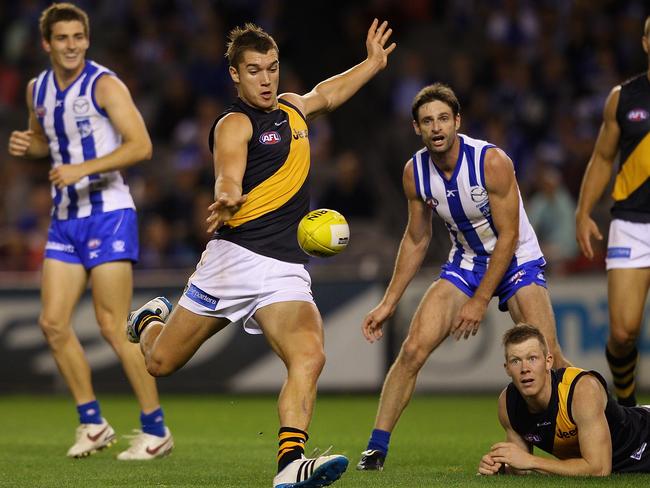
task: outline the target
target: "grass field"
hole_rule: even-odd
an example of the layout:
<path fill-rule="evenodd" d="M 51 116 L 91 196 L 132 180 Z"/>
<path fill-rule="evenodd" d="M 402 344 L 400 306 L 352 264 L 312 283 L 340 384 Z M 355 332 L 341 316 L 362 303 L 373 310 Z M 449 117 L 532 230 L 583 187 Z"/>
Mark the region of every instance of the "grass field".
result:
<path fill-rule="evenodd" d="M 169 458 L 147 462 L 117 462 L 114 456 L 129 443 L 123 438 L 111 448 L 86 459 L 70 460 L 64 455 L 73 440 L 77 414 L 69 398 L 54 396 L 0 396 L 0 486 L 5 487 L 232 487 L 270 487 L 274 475 L 277 423 L 274 397 L 228 396 L 164 396 L 164 406 L 167 421 L 175 437 L 176 448 Z M 308 455 L 315 447 L 324 450 L 333 445 L 332 452 L 348 455 L 351 465 L 335 487 L 464 487 L 493 486 L 520 487 L 595 486 L 638 487 L 650 485 L 649 475 L 612 476 L 605 479 L 567 479 L 535 475 L 527 477 L 479 477 L 475 474 L 479 458 L 490 445 L 503 437 L 495 417 L 495 396 L 416 396 L 404 414 L 392 438 L 390 455 L 384 472 L 357 472 L 353 467 L 365 446 L 375 413 L 377 398 L 373 396 L 320 396 L 306 449 Z M 127 396 L 100 396 L 102 410 L 120 436 L 128 433 L 138 425 L 138 410 L 134 398 Z"/>

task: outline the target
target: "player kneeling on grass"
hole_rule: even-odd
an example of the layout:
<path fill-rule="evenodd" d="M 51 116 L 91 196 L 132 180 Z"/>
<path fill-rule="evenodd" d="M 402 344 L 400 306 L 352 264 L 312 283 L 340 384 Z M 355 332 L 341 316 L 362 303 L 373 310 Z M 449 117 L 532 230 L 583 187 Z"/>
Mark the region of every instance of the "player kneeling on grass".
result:
<path fill-rule="evenodd" d="M 504 333 L 505 368 L 512 381 L 499 397 L 498 411 L 500 422 L 506 432 L 506 441 L 495 444 L 479 463 L 479 474 L 488 475 L 503 473 L 523 474 L 532 471 L 549 474 L 572 476 L 606 476 L 613 472 L 650 472 L 650 409 L 645 407 L 622 407 L 608 394 L 606 382 L 598 372 L 571 367 L 552 370 L 553 360 L 543 335 L 535 326 L 520 324 Z M 537 447 L 555 456 L 557 460 L 533 455 L 533 447 Z"/>

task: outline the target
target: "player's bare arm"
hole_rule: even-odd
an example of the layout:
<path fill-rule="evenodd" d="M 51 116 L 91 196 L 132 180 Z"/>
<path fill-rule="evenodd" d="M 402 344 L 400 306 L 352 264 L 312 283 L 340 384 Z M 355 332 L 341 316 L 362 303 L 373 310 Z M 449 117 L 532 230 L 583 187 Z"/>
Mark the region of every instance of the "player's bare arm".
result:
<path fill-rule="evenodd" d="M 485 312 L 495 290 L 501 280 L 511 261 L 518 241 L 519 223 L 519 195 L 512 161 L 503 151 L 497 148 L 492 148 L 487 151 L 485 158 L 485 182 L 489 198 L 492 219 L 498 235 L 494 250 L 490 258 L 487 270 L 474 295 L 461 308 L 452 326 L 451 333 L 457 340 L 468 337 L 477 333 Z"/>
<path fill-rule="evenodd" d="M 327 112 L 331 112 L 351 98 L 356 92 L 379 72 L 386 67 L 389 56 L 397 46 L 394 42 L 385 47 L 392 33 L 392 29 L 388 27 L 388 21 L 380 22 L 375 18 L 369 29 L 366 41 L 367 57 L 363 62 L 344 72 L 327 79 L 320 83 L 310 92 L 301 96 L 294 94 L 284 94 L 280 96 L 295 104 L 307 118 L 312 118 Z"/>
<path fill-rule="evenodd" d="M 35 114 L 34 110 L 32 97 L 33 87 L 36 80 L 32 79 L 28 84 L 26 90 L 26 100 L 29 114 L 28 125 L 28 129 L 24 131 L 13 131 L 9 137 L 8 152 L 13 156 L 31 158 L 35 159 L 47 157 L 49 154 L 49 147 L 47 139 L 43 130 Z"/>
<path fill-rule="evenodd" d="M 242 194 L 242 181 L 246 167 L 248 142 L 252 136 L 253 130 L 252 125 L 248 117 L 240 113 L 230 113 L 221 119 L 217 124 L 214 130 L 214 144 L 213 148 L 215 176 L 215 202 L 208 207 L 210 214 L 206 221 L 208 225 L 208 233 L 213 232 L 229 220 L 239 209 L 246 200 L 247 196 Z"/>
<path fill-rule="evenodd" d="M 499 443 L 493 446 L 490 454 L 495 461 L 505 463 L 516 469 L 531 470 L 542 473 L 569 476 L 608 476 L 611 472 L 612 447 L 608 424 L 604 412 L 607 400 L 604 389 L 597 379 L 590 375 L 585 375 L 579 379 L 575 387 L 572 405 L 573 418 L 577 426 L 581 457 L 563 460 L 543 457 L 527 454 L 507 443 Z"/>
<path fill-rule="evenodd" d="M 500 395 L 498 401 L 498 419 L 506 434 L 506 439 L 504 443 L 520 450 L 525 453 L 532 454 L 532 445 L 523 439 L 511 426 L 507 412 L 506 401 L 506 393 L 507 389 L 504 389 Z M 513 467 L 497 461 L 493 457 L 491 452 L 487 452 L 482 458 L 479 464 L 479 474 L 484 475 L 492 475 L 500 473 L 507 474 L 528 474 L 527 470 L 518 470 Z"/>
<path fill-rule="evenodd" d="M 620 136 L 620 128 L 616 119 L 616 114 L 621 87 L 619 85 L 612 89 L 606 101 L 604 110 L 603 119 L 597 139 L 582 182 L 576 212 L 576 238 L 583 254 L 591 260 L 594 256 L 591 240 L 592 236 L 598 240 L 602 240 L 603 236 L 590 215 L 593 208 L 604 192 L 611 178 L 614 160 L 616 155 Z"/>
<path fill-rule="evenodd" d="M 85 176 L 121 169 L 151 158 L 152 154 L 152 144 L 147 130 L 141 115 L 136 107 L 126 86 L 114 76 L 105 75 L 97 80 L 95 95 L 98 105 L 106 111 L 111 122 L 122 137 L 122 144 L 114 151 L 102 157 L 90 160 L 80 164 L 70 165 L 60 165 L 52 169 L 49 175 L 50 179 L 59 189 L 75 183 Z"/>
<path fill-rule="evenodd" d="M 431 239 L 432 231 L 431 223 L 432 211 L 416 193 L 413 165 L 413 160 L 408 160 L 403 173 L 403 187 L 408 203 L 408 222 L 398 252 L 392 277 L 382 300 L 365 318 L 362 327 L 363 336 L 371 343 L 381 338 L 383 334 L 382 328 L 384 321 L 393 314 L 398 303 L 406 288 L 420 267 L 424 259 Z"/>

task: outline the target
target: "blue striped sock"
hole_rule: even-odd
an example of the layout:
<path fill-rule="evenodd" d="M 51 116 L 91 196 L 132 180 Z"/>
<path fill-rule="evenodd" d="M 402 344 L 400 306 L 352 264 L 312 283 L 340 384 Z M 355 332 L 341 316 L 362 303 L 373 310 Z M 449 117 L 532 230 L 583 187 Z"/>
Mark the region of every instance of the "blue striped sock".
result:
<path fill-rule="evenodd" d="M 386 455 L 388 452 L 388 448 L 390 440 L 391 433 L 390 432 L 378 429 L 373 429 L 367 448 L 369 450 L 377 450 L 381 451 Z"/>
<path fill-rule="evenodd" d="M 160 437 L 165 437 L 165 431 L 164 416 L 162 408 L 159 408 L 152 412 L 148 414 L 141 412 L 140 419 L 143 432 L 148 434 L 153 435 Z"/>
<path fill-rule="evenodd" d="M 77 410 L 79 415 L 79 419 L 81 424 L 102 424 L 102 419 L 99 404 L 97 400 L 93 400 L 93 401 L 78 405 L 77 406 Z"/>

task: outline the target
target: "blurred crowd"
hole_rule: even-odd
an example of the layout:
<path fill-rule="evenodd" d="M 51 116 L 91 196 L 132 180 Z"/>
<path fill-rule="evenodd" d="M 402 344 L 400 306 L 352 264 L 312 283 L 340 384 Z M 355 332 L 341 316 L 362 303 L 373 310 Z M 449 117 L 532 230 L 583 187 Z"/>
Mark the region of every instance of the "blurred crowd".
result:
<path fill-rule="evenodd" d="M 410 105 L 419 88 L 437 80 L 451 84 L 461 101 L 462 132 L 497 144 L 512 156 L 528 212 L 550 264 L 550 272 L 565 273 L 602 268 L 602 248 L 595 263 L 581 261 L 575 244 L 573 215 L 581 178 L 597 135 L 605 98 L 612 87 L 648 67 L 641 45 L 643 21 L 650 12 L 643 1 L 565 0 L 385 0 L 316 2 L 269 0 L 115 0 L 76 2 L 91 15 L 91 46 L 87 57 L 111 68 L 128 85 L 154 141 L 154 159 L 128 169 L 126 175 L 139 211 L 142 256 L 137 269 L 192 268 L 208 240 L 204 223 L 215 180 L 206 140 L 213 120 L 235 97 L 224 54 L 228 30 L 250 20 L 267 29 L 280 45 L 281 91 L 307 92 L 318 82 L 357 63 L 365 57 L 365 33 L 373 17 L 390 20 L 398 47 L 385 71 L 336 112 L 311 124 L 313 207 L 330 207 L 341 211 L 351 223 L 351 244 L 347 251 L 328 263 L 349 264 L 350 276 L 373 277 L 389 274 L 406 221 L 406 207 L 401 188 L 402 166 L 421 145 L 411 126 Z M 29 161 L 10 158 L 4 148 L 0 160 L 0 271 L 39 269 L 51 208 L 47 177 L 48 161 Z M 26 127 L 25 85 L 49 63 L 39 44 L 38 16 L 49 1 L 0 2 L 0 137 L 5 142 L 11 130 Z M 429 264 L 440 264 L 449 250 L 447 232 L 436 222 Z M 595 215 L 606 233 L 609 202 L 602 202 Z"/>

